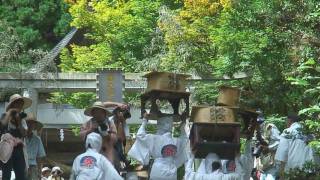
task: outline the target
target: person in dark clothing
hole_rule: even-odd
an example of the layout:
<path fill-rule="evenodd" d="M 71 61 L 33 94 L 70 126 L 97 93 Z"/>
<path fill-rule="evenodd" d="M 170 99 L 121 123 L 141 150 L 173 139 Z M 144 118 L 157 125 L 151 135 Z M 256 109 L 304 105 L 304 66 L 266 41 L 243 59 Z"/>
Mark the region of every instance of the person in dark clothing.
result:
<path fill-rule="evenodd" d="M 123 105 L 123 106 L 115 108 L 113 111 L 113 115 L 111 118 L 115 125 L 117 130 L 117 141 L 114 146 L 116 154 L 116 158 L 118 162 L 116 168 L 119 172 L 122 168 L 120 166 L 120 162 L 122 162 L 124 163 L 126 167 L 128 167 L 130 163 L 126 157 L 125 153 L 126 139 L 129 135 L 130 134 L 126 134 L 126 128 L 128 128 L 126 122 L 127 119 L 131 118 L 131 116 L 130 109 L 128 105 Z"/>
<path fill-rule="evenodd" d="M 22 111 L 27 108 L 31 106 L 32 102 L 31 99 L 23 97 L 18 94 L 15 94 L 10 97 L 10 100 L 6 108 L 6 113 L 3 114 L 0 120 L 0 131 L 1 135 L 7 133 L 11 134 L 15 138 L 17 138 L 23 141 L 24 137 L 26 136 L 27 128 L 27 124 L 25 120 L 26 114 Z M 9 160 L 1 165 L 3 173 L 2 175 L 2 179 L 7 180 L 11 179 L 11 174 L 12 168 L 15 173 L 16 180 L 26 180 L 26 162 L 24 150 L 24 145 L 25 144 L 21 143 L 14 147 L 12 154 Z"/>

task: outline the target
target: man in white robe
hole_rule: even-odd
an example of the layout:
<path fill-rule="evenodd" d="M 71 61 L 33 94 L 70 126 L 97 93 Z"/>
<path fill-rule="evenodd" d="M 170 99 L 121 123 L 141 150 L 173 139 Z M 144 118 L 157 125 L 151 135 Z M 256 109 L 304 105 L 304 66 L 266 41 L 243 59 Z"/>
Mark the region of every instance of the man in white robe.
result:
<path fill-rule="evenodd" d="M 86 140 L 86 152 L 77 156 L 73 163 L 72 171 L 70 179 L 71 180 L 121 180 L 124 179 L 120 176 L 111 163 L 106 157 L 99 153 L 101 149 L 102 145 L 102 137 L 98 134 L 94 132 L 88 134 Z"/>
<path fill-rule="evenodd" d="M 185 174 L 184 179 L 187 180 L 241 180 L 241 176 L 240 172 L 242 172 L 241 167 L 238 163 L 238 167 L 236 171 L 231 173 L 225 174 L 222 169 L 221 165 L 221 161 L 219 157 L 214 153 L 211 153 L 207 155 L 207 156 L 203 162 L 204 162 L 204 167 L 205 171 L 204 173 L 198 172 L 194 172 L 193 168 L 192 167 L 194 159 L 193 155 L 191 155 L 191 156 L 185 165 Z M 239 162 L 238 159 L 237 162 Z"/>
<path fill-rule="evenodd" d="M 154 159 L 151 170 L 150 175 L 150 179 L 155 180 L 177 180 L 177 169 L 184 164 L 187 159 L 186 146 L 187 146 L 188 138 L 184 129 L 185 123 L 181 123 L 181 136 L 177 138 L 172 137 L 172 132 L 173 120 L 172 116 L 165 116 L 158 119 L 157 124 L 157 134 L 146 134 L 145 128 L 147 124 L 147 120 L 144 118 L 142 124 L 137 133 L 136 140 L 132 147 L 128 153 L 129 156 L 135 159 L 144 165 L 148 165 L 151 157 Z"/>
<path fill-rule="evenodd" d="M 260 178 L 260 180 L 275 180 L 278 175 L 279 167 L 279 163 L 275 161 L 274 157 L 280 140 L 280 132 L 276 126 L 274 124 L 270 123 L 266 123 L 263 127 L 263 135 L 264 139 L 268 142 L 268 146 L 263 146 L 263 150 L 259 158 L 256 159 L 257 168 L 260 172 L 261 173 Z"/>
<path fill-rule="evenodd" d="M 202 161 L 197 171 L 198 172 L 193 172 L 192 168 L 193 159 L 189 159 L 185 166 L 186 170 L 185 179 L 188 180 L 195 180 L 199 178 L 205 180 L 214 179 L 221 180 L 219 179 L 228 180 L 248 180 L 250 179 L 253 166 L 253 158 L 251 150 L 251 140 L 247 140 L 245 145 L 245 149 L 243 154 L 239 156 L 236 157 L 234 163 L 235 163 L 235 167 L 234 172 L 228 170 L 227 164 L 228 160 L 220 160 L 218 156 L 216 154 L 212 153 L 208 154 L 206 158 L 202 160 Z M 218 162 L 218 159 L 221 164 L 221 168 L 217 170 L 213 171 L 212 168 L 212 163 L 216 161 Z"/>
<path fill-rule="evenodd" d="M 281 166 L 280 171 L 281 171 L 281 175 L 282 177 L 284 172 L 294 168 L 302 168 L 305 163 L 309 161 L 315 161 L 314 154 L 312 148 L 307 145 L 305 141 L 305 137 L 302 133 L 302 126 L 299 122 L 299 117 L 296 115 L 289 115 L 288 118 L 287 122 L 288 124 L 288 128 L 284 130 L 280 137 L 280 140 L 278 148 L 276 152 L 275 157 L 276 160 L 281 162 Z"/>

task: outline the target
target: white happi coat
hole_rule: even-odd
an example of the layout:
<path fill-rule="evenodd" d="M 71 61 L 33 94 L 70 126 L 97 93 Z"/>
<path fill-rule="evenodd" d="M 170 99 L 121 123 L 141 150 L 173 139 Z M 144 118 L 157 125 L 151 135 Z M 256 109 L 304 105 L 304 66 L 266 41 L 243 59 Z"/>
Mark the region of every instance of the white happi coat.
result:
<path fill-rule="evenodd" d="M 251 140 L 247 140 L 249 141 L 246 141 L 244 153 L 240 157 L 236 157 L 235 160 L 236 168 L 234 173 L 228 173 L 227 171 L 226 164 L 227 160 L 222 160 L 221 159 L 222 169 L 221 173 L 225 175 L 232 175 L 230 176 L 223 176 L 226 180 L 230 179 L 232 180 L 235 178 L 232 176 L 236 175 L 236 179 L 239 180 L 245 180 L 250 179 L 252 169 L 253 169 L 254 164 L 254 160 L 251 151 Z M 200 165 L 197 171 L 197 174 L 210 174 L 212 170 L 211 164 L 214 162 L 214 158 L 210 157 L 212 155 L 208 154 L 207 158 L 202 160 Z"/>
<path fill-rule="evenodd" d="M 185 174 L 184 179 L 187 180 L 240 180 L 240 174 L 235 172 L 234 173 L 224 174 L 221 168 L 217 170 L 213 171 L 212 170 L 212 164 L 213 162 L 217 162 L 221 163 L 220 159 L 219 158 L 216 154 L 212 153 L 211 153 L 207 155 L 207 157 L 203 160 L 203 164 L 204 163 L 201 171 L 205 171 L 203 172 L 194 172 L 192 166 L 194 159 L 192 156 L 185 165 Z"/>
<path fill-rule="evenodd" d="M 302 127 L 300 123 L 296 122 L 295 122 L 288 128 L 284 130 L 280 137 L 280 142 L 278 148 L 276 152 L 275 159 L 278 161 L 284 162 L 286 163 L 285 167 L 285 171 L 287 171 L 293 168 L 302 168 L 306 161 L 315 161 L 314 153 L 313 152 L 312 148 L 307 145 L 304 140 L 305 139 L 301 131 Z"/>
<path fill-rule="evenodd" d="M 268 142 L 268 146 L 269 152 L 266 154 L 262 153 L 259 158 L 256 159 L 257 170 L 261 171 L 260 180 L 275 180 L 279 170 L 279 165 L 277 161 L 276 163 L 274 158 L 276 151 L 278 147 L 280 139 L 280 132 L 277 127 L 273 124 L 272 123 L 268 123 L 263 127 L 264 137 Z"/>
<path fill-rule="evenodd" d="M 70 179 L 71 180 L 107 180 L 105 179 L 112 180 L 119 180 L 123 179 L 118 173 L 115 169 L 114 167 L 106 157 L 99 153 L 101 149 L 102 143 L 102 138 L 99 134 L 95 133 L 91 133 L 87 135 L 86 141 L 86 145 L 87 151 L 84 153 L 77 156 L 73 163 L 72 172 Z"/>
<path fill-rule="evenodd" d="M 144 165 L 148 165 L 151 157 L 154 159 L 151 170 L 150 175 L 151 180 L 177 180 L 177 168 L 181 166 L 187 159 L 186 147 L 188 140 L 184 130 L 181 131 L 181 137 L 177 138 L 172 137 L 171 131 L 172 125 L 172 117 L 168 116 L 161 118 L 157 121 L 164 124 L 162 126 L 158 126 L 158 135 L 150 134 L 146 134 L 145 127 L 147 123 L 147 120 L 143 120 L 143 122 L 137 133 L 136 140 L 132 147 L 128 153 L 129 156 L 135 159 Z M 159 132 L 162 130 L 161 134 Z"/>
<path fill-rule="evenodd" d="M 264 132 L 264 137 L 269 141 L 268 146 L 268 148 L 272 151 L 276 151 L 277 148 L 279 144 L 280 138 L 280 132 L 278 128 L 273 124 L 272 123 L 268 123 L 267 125 L 266 123 L 266 126 L 264 130 L 265 134 Z"/>

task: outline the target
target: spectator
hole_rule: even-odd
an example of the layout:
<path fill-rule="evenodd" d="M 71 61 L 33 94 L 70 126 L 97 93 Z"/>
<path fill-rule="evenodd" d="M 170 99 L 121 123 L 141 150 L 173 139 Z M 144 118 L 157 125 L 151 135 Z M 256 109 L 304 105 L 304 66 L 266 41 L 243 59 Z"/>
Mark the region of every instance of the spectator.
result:
<path fill-rule="evenodd" d="M 115 145 L 115 153 L 116 151 L 115 158 L 115 164 L 114 164 L 117 170 L 120 171 L 120 170 L 125 167 L 120 165 L 120 162 L 126 166 L 129 167 L 129 162 L 126 157 L 125 154 L 124 150 L 126 145 L 126 137 L 130 137 L 129 130 L 129 129 L 126 123 L 126 120 L 131 117 L 130 109 L 127 105 L 123 105 L 123 106 L 115 108 L 113 111 L 113 116 L 109 120 L 113 121 L 116 127 L 117 131 L 117 141 Z"/>
<path fill-rule="evenodd" d="M 267 145 L 262 145 L 262 151 L 259 158 L 256 159 L 257 170 L 260 172 L 260 180 L 275 180 L 278 176 L 279 165 L 275 160 L 275 155 L 277 148 L 279 144 L 280 135 L 280 131 L 278 129 L 275 125 L 270 123 L 266 123 L 263 127 L 263 131 L 264 133 L 263 138 L 267 143 Z"/>
<path fill-rule="evenodd" d="M 22 96 L 18 94 L 13 94 L 10 98 L 9 102 L 6 108 L 6 113 L 2 117 L 0 121 L 0 130 L 1 134 L 9 133 L 20 142 L 13 149 L 11 157 L 7 162 L 2 165 L 3 175 L 3 179 L 11 179 L 11 170 L 13 170 L 17 179 L 21 180 L 25 180 L 27 176 L 25 176 L 27 168 L 26 153 L 23 141 L 26 135 L 26 132 L 28 128 L 25 120 L 26 114 L 21 111 L 31 106 L 32 100 L 28 98 Z"/>
<path fill-rule="evenodd" d="M 102 137 L 98 134 L 94 132 L 93 132 L 89 134 L 88 133 L 86 140 L 85 147 L 86 145 L 86 152 L 76 157 L 76 158 L 73 163 L 72 171 L 71 175 L 70 180 L 107 180 L 105 179 L 115 180 L 122 179 L 108 159 L 99 153 L 101 149 L 102 143 Z"/>
<path fill-rule="evenodd" d="M 48 180 L 64 180 L 64 178 L 62 176 L 63 172 L 60 167 L 56 166 L 52 168 L 51 174 L 48 178 Z"/>
<path fill-rule="evenodd" d="M 41 173 L 41 180 L 48 180 L 49 177 L 51 172 L 51 169 L 47 167 L 43 167 L 45 168 L 42 168 Z"/>
<path fill-rule="evenodd" d="M 280 141 L 275 155 L 275 159 L 281 163 L 280 171 L 280 175 L 282 179 L 284 176 L 284 172 L 296 168 L 302 168 L 306 161 L 314 161 L 314 153 L 312 148 L 307 145 L 305 141 L 305 137 L 307 137 L 302 134 L 302 126 L 299 122 L 299 118 L 298 115 L 293 114 L 289 114 L 287 118 L 287 126 L 288 128 L 284 130 L 280 137 Z"/>
<path fill-rule="evenodd" d="M 38 166 L 38 162 L 42 160 L 46 155 L 42 142 L 40 137 L 35 134 L 40 131 L 43 125 L 39 122 L 37 120 L 33 113 L 29 113 L 26 119 L 26 120 L 28 127 L 26 141 L 28 156 L 28 163 L 29 167 L 28 172 L 28 178 L 29 180 L 40 179 L 38 167 L 42 167 L 40 166 L 42 165 Z"/>
<path fill-rule="evenodd" d="M 82 126 L 80 131 L 80 135 L 84 140 L 86 136 L 87 135 L 92 132 L 95 132 L 99 134 L 103 137 L 102 149 L 102 153 L 107 157 L 112 164 L 114 164 L 115 160 L 115 156 L 114 145 L 116 144 L 117 138 L 117 131 L 116 127 L 114 123 L 111 119 L 108 118 L 112 116 L 112 113 L 107 110 L 108 107 L 121 107 L 123 104 L 120 103 L 106 102 L 103 103 L 98 101 L 99 102 L 96 102 L 90 107 L 85 110 L 84 114 L 88 116 L 93 117 L 83 125 Z"/>

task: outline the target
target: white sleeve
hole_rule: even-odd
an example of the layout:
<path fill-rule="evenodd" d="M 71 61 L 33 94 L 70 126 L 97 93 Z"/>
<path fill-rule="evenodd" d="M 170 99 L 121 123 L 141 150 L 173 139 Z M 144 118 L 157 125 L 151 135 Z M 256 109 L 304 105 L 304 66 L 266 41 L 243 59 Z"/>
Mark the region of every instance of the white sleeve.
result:
<path fill-rule="evenodd" d="M 76 180 L 77 170 L 78 163 L 76 162 L 78 162 L 78 158 L 76 158 L 73 163 L 72 170 L 71 171 L 70 180 Z"/>
<path fill-rule="evenodd" d="M 279 144 L 280 133 L 279 130 L 274 127 L 272 127 L 271 132 L 271 137 L 270 137 L 273 143 L 268 145 L 268 148 L 272 150 L 276 150 Z"/>
<path fill-rule="evenodd" d="M 140 162 L 140 163 L 144 165 L 149 165 L 150 155 L 151 157 L 150 152 L 153 148 L 155 142 L 154 141 L 156 135 L 148 134 L 145 131 L 145 127 L 147 123 L 147 122 L 145 119 L 142 124 L 137 133 L 136 139 L 133 145 L 130 150 L 129 149 L 128 156 L 129 156 Z"/>
<path fill-rule="evenodd" d="M 254 166 L 254 161 L 251 150 L 251 140 L 247 140 L 245 144 L 244 154 L 241 154 L 240 157 L 238 155 L 235 159 L 236 167 L 236 173 L 240 174 L 243 177 L 249 177 Z"/>
<path fill-rule="evenodd" d="M 184 180 L 239 180 L 239 174 L 235 173 L 223 174 L 222 172 L 214 173 L 207 174 L 194 172 L 193 167 L 192 169 L 193 159 L 194 158 L 190 159 L 185 164 L 185 175 Z"/>
<path fill-rule="evenodd" d="M 197 170 L 197 173 L 206 173 L 205 164 L 205 159 L 202 159 L 200 164 Z"/>
<path fill-rule="evenodd" d="M 191 152 L 188 139 L 186 136 L 180 136 L 178 139 L 178 148 L 177 146 L 178 150 L 177 155 L 175 157 L 175 163 L 177 168 L 179 168 L 181 166 L 187 161 L 188 157 L 188 153 Z"/>
<path fill-rule="evenodd" d="M 192 167 L 194 159 L 192 158 L 190 158 L 185 164 L 185 173 L 184 180 L 196 180 L 200 179 L 199 180 L 203 179 L 203 178 L 199 176 L 202 174 L 194 172 L 193 168 Z"/>
<path fill-rule="evenodd" d="M 101 162 L 102 160 L 102 167 L 103 165 L 102 170 L 104 171 L 103 176 L 104 176 L 103 179 L 120 180 L 124 179 L 118 174 L 118 173 L 115 169 L 113 165 L 103 156 Z"/>
<path fill-rule="evenodd" d="M 288 160 L 289 145 L 291 140 L 292 139 L 288 139 L 282 136 L 281 135 L 280 140 L 275 156 L 275 160 L 283 162 L 287 162 Z"/>
<path fill-rule="evenodd" d="M 243 153 L 240 157 L 240 161 L 241 165 L 246 166 L 250 165 L 248 164 L 253 165 L 253 158 L 251 150 L 251 140 L 247 140 L 245 144 L 244 155 Z"/>
<path fill-rule="evenodd" d="M 147 124 L 147 120 L 145 119 L 144 118 L 140 127 L 137 132 L 137 136 L 142 136 L 146 135 L 146 133 L 145 128 Z"/>

